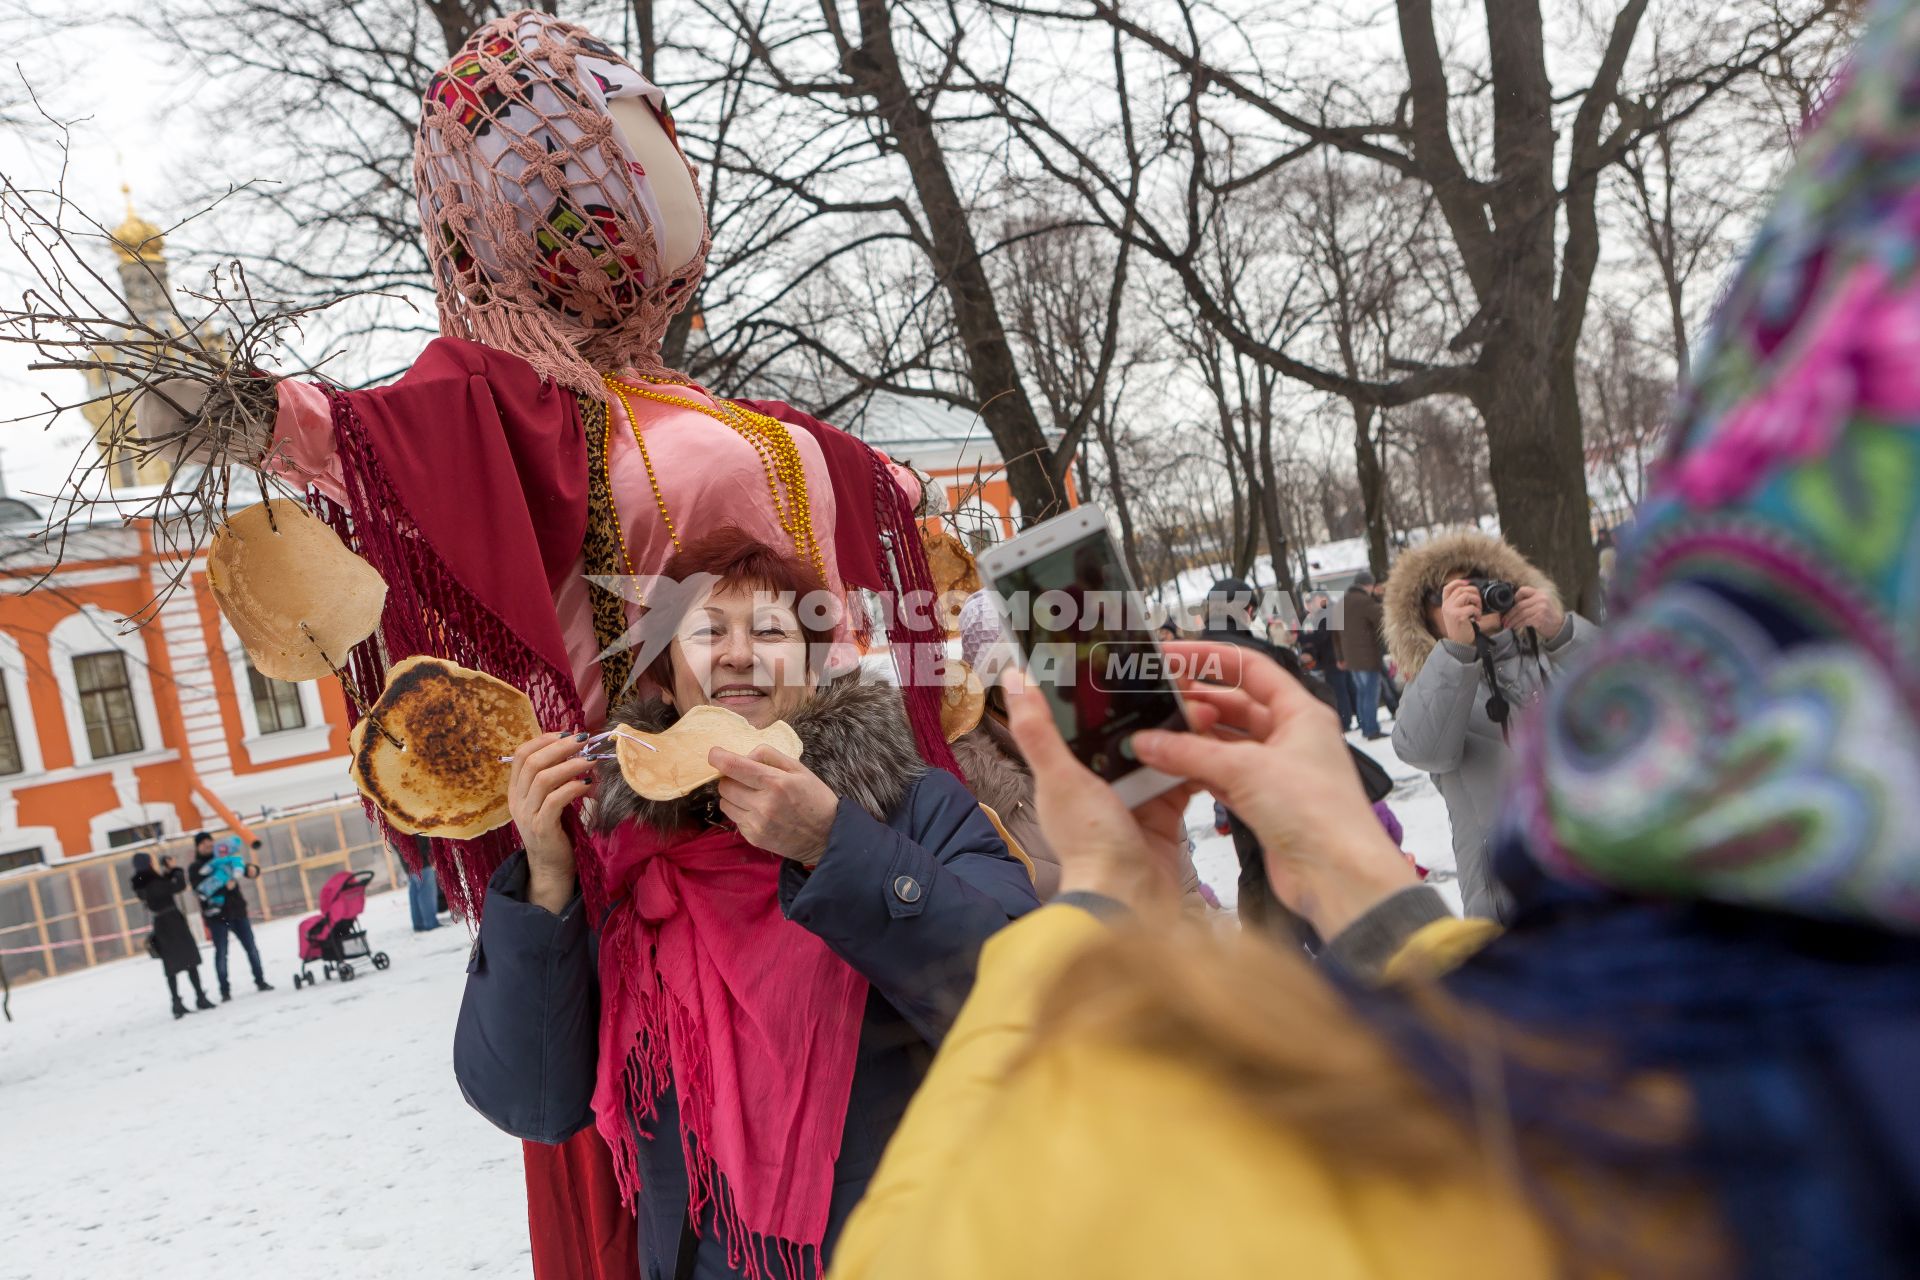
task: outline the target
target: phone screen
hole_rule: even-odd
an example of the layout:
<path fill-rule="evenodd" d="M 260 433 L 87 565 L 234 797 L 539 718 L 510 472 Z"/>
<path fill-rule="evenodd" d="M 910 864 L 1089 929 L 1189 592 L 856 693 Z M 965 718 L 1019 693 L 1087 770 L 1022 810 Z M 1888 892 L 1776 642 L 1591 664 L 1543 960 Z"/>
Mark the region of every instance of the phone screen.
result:
<path fill-rule="evenodd" d="M 1114 781 L 1140 768 L 1126 742 L 1138 729 L 1184 729 L 1186 724 L 1140 598 L 1130 588 L 1111 535 L 1098 531 L 995 574 L 993 586 L 1005 605 L 1013 635 L 1024 656 L 1029 681 L 1045 692 L 1061 734 L 1079 759 L 1104 780 Z"/>

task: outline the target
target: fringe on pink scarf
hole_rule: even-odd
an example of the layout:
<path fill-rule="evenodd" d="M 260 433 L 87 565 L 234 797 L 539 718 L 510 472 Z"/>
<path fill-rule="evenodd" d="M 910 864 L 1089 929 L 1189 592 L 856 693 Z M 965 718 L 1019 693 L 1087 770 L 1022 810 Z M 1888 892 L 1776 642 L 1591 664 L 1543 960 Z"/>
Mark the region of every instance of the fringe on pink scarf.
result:
<path fill-rule="evenodd" d="M 599 955 L 601 986 L 600 1041 L 593 1108 L 625 1202 L 632 1208 L 641 1184 L 633 1123 L 654 1121 L 663 1089 L 675 1088 L 693 1222 L 713 1208 L 729 1264 L 751 1280 L 775 1273 L 796 1278 L 818 1272 L 869 984 L 814 935 L 783 917 L 776 895 L 781 859 L 752 847 L 730 828 L 670 841 L 633 822 L 595 839 L 597 858 L 619 902 L 602 927 Z"/>

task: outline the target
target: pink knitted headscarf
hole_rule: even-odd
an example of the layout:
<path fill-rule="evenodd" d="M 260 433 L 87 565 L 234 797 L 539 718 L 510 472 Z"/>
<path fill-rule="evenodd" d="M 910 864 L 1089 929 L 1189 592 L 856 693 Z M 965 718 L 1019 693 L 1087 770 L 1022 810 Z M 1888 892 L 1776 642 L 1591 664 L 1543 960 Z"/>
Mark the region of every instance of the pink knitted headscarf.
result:
<path fill-rule="evenodd" d="M 661 373 L 658 345 L 671 317 L 686 305 L 704 268 L 709 242 L 704 224 L 698 251 L 687 266 L 664 279 L 654 233 L 662 215 L 646 174 L 608 113 L 610 100 L 644 98 L 678 147 L 663 93 L 611 49 L 578 27 L 529 9 L 495 20 L 478 29 L 427 86 L 413 168 L 444 334 L 475 340 L 526 359 L 542 376 L 589 395 L 604 395 L 601 373 L 622 368 Z"/>

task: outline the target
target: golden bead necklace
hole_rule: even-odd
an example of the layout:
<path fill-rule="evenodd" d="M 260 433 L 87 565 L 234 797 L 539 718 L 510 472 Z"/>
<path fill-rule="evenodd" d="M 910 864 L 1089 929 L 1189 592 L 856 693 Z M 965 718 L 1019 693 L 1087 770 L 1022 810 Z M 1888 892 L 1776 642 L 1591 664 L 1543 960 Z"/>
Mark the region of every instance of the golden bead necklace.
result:
<path fill-rule="evenodd" d="M 628 395 L 701 413 L 729 427 L 750 444 L 761 460 L 777 522 L 792 541 L 796 551 L 808 557 L 823 583 L 827 578 L 825 563 L 813 527 L 803 458 L 785 423 L 716 397 L 712 406 L 687 398 L 624 382 L 610 374 L 603 377 L 608 388 L 622 404 L 645 467 L 655 501 L 676 551 L 681 547 Z M 653 378 L 646 380 L 659 385 L 693 387 L 690 382 Z M 620 540 L 624 557 L 627 553 L 623 532 Z"/>

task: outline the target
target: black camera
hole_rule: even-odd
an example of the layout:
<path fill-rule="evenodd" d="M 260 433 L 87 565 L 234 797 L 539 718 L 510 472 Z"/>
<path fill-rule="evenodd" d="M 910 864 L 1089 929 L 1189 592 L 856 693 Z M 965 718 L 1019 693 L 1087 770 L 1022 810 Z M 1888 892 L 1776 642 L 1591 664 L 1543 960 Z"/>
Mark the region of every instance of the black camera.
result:
<path fill-rule="evenodd" d="M 1517 602 L 1516 587 L 1512 583 L 1497 579 L 1471 578 L 1469 582 L 1479 593 L 1483 613 L 1505 614 L 1514 608 Z"/>

